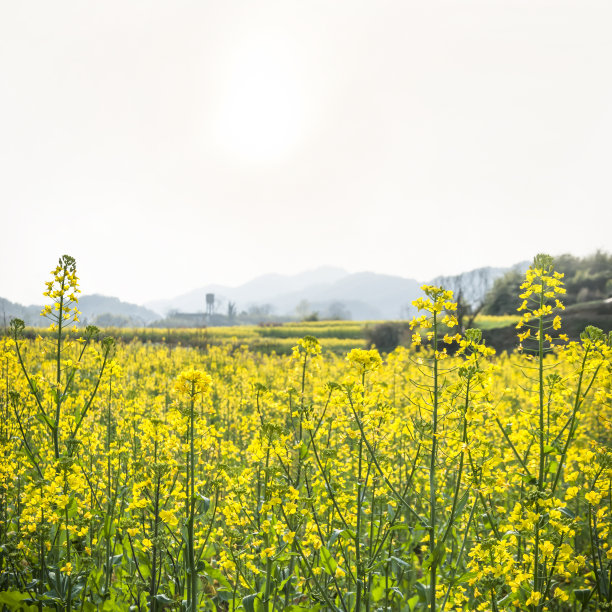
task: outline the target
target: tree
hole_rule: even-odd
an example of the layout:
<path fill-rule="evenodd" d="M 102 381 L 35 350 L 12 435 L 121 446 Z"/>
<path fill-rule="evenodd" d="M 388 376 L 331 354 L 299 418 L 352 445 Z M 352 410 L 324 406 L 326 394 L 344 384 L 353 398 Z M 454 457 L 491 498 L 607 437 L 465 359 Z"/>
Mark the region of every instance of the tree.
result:
<path fill-rule="evenodd" d="M 564 281 L 566 292 L 563 302 L 568 306 L 581 302 L 606 299 L 612 287 L 609 282 L 612 277 L 612 256 L 602 251 L 598 251 L 591 255 L 581 258 L 568 254 L 561 255 L 555 258 L 555 269 L 564 275 Z M 502 277 L 496 280 L 486 298 L 482 313 L 494 315 L 516 314 L 516 310 L 519 305 L 519 301 L 517 297 L 523 278 L 517 270 L 511 270 Z"/>
<path fill-rule="evenodd" d="M 267 318 L 272 314 L 273 308 L 271 304 L 261 304 L 259 305 L 254 305 L 249 308 L 249 312 L 250 316 Z"/>
<path fill-rule="evenodd" d="M 484 267 L 454 276 L 438 277 L 433 284 L 441 286 L 445 289 L 453 291 L 455 300 L 457 304 L 456 316 L 461 332 L 472 327 L 475 319 L 484 308 L 486 296 L 494 284 L 495 274 L 492 268 Z"/>
<path fill-rule="evenodd" d="M 303 321 L 307 321 L 318 320 L 318 313 L 312 309 L 312 307 L 309 301 L 303 298 L 297 305 L 295 309 L 297 315 L 299 319 Z"/>
<path fill-rule="evenodd" d="M 497 279 L 486 297 L 482 312 L 489 315 L 497 315 L 516 314 L 520 302 L 518 296 L 520 292 L 520 286 L 525 278 L 516 270 L 511 270 L 502 277 Z"/>
<path fill-rule="evenodd" d="M 351 318 L 351 314 L 343 302 L 336 301 L 331 303 L 328 309 L 327 316 L 326 318 L 330 320 L 347 320 Z"/>
<path fill-rule="evenodd" d="M 237 309 L 236 304 L 235 302 L 228 301 L 227 312 L 227 316 L 229 321 L 233 321 L 236 317 L 237 313 Z"/>

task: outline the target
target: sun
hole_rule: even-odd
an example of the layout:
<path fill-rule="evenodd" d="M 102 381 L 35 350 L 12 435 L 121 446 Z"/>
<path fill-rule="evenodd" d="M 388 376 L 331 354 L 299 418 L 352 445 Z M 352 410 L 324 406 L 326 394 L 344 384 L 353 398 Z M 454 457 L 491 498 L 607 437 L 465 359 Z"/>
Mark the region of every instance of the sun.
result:
<path fill-rule="evenodd" d="M 299 70 L 289 53 L 284 53 L 283 45 L 259 40 L 242 46 L 228 63 L 227 72 L 220 89 L 214 129 L 217 143 L 229 156 L 251 163 L 280 161 L 289 156 L 302 140 L 304 129 L 304 97 L 301 91 Z"/>

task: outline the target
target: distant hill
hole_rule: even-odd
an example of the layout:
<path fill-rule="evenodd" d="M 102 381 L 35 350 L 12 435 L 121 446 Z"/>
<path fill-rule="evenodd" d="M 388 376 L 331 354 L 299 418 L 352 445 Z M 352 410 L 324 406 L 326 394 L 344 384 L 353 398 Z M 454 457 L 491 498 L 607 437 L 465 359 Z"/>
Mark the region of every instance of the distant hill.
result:
<path fill-rule="evenodd" d="M 94 324 L 104 327 L 112 326 L 119 327 L 142 327 L 159 318 L 159 314 L 142 306 L 121 301 L 115 297 L 110 297 L 94 294 L 80 297 L 78 306 L 81 313 L 80 317 L 82 324 Z M 0 322 L 3 326 L 8 324 L 12 318 L 21 318 L 28 326 L 44 327 L 50 324 L 48 320 L 40 316 L 42 305 L 23 306 L 0 297 Z"/>
<path fill-rule="evenodd" d="M 84 322 L 91 323 L 102 326 L 117 326 L 121 327 L 126 326 L 145 326 L 151 322 L 159 318 L 159 314 L 146 307 L 122 301 L 115 297 L 104 296 L 97 294 L 85 295 L 79 299 L 79 309 L 83 315 L 81 317 Z M 112 322 L 114 318 L 116 322 Z"/>
<path fill-rule="evenodd" d="M 215 284 L 207 285 L 176 297 L 148 302 L 145 306 L 164 314 L 174 310 L 182 312 L 201 312 L 205 310 L 206 293 L 214 293 L 218 308 L 226 307 L 228 301 L 235 302 L 241 311 L 253 306 L 264 304 L 270 304 L 275 307 L 276 298 L 281 295 L 289 293 L 301 293 L 318 286 L 326 286 L 335 282 L 348 275 L 347 271 L 333 267 L 321 267 L 316 269 L 293 275 L 269 274 L 262 275 L 237 287 L 232 287 Z M 298 297 L 296 304 L 304 297 Z"/>
<path fill-rule="evenodd" d="M 248 311 L 263 307 L 277 316 L 295 316 L 297 312 L 307 306 L 310 311 L 326 318 L 331 313 L 341 311 L 345 317 L 364 320 L 400 319 L 409 318 L 415 313 L 410 303 L 421 295 L 420 287 L 423 283 L 413 279 L 370 272 L 349 273 L 339 268 L 325 267 L 294 275 L 266 274 L 238 287 L 231 287 L 220 285 L 208 285 L 171 299 L 148 302 L 147 307 L 165 314 L 173 311 L 182 312 L 201 312 L 205 311 L 206 293 L 215 294 L 215 312 L 225 314 L 229 302 L 236 304 L 238 312 Z M 528 262 L 522 262 L 510 268 L 483 267 L 453 276 L 437 277 L 428 283 L 442 285 L 457 292 L 461 288 L 465 298 L 471 303 L 482 301 L 496 279 L 501 278 L 509 269 L 526 270 Z"/>
<path fill-rule="evenodd" d="M 23 320 L 28 326 L 45 326 L 45 320 L 39 315 L 43 307 L 34 305 L 26 306 L 12 302 L 4 298 L 0 298 L 0 324 L 4 327 L 8 326 L 12 318 L 18 318 Z"/>
<path fill-rule="evenodd" d="M 171 299 L 149 302 L 147 306 L 165 314 L 172 311 L 187 312 L 200 312 L 205 310 L 206 293 L 214 293 L 217 312 L 224 312 L 228 302 L 236 303 L 239 312 L 264 305 L 276 315 L 295 315 L 299 305 L 306 301 L 312 311 L 316 311 L 323 315 L 327 312 L 342 307 L 345 313 L 354 319 L 399 319 L 410 311 L 410 303 L 420 295 L 420 283 L 415 280 L 395 276 L 365 272 L 350 274 L 340 268 L 325 267 L 294 275 L 266 274 L 238 287 L 230 287 L 219 285 L 209 285 Z"/>
<path fill-rule="evenodd" d="M 211 293 L 215 296 L 214 313 L 221 319 L 227 314 L 228 304 L 232 302 L 234 315 L 248 313 L 241 320 L 269 320 L 271 314 L 280 319 L 295 317 L 306 318 L 306 314 L 318 313 L 320 318 L 341 318 L 359 320 L 394 320 L 411 318 L 414 312 L 411 302 L 422 295 L 420 287 L 423 283 L 413 279 L 371 272 L 350 273 L 337 267 L 322 267 L 293 275 L 265 274 L 237 287 L 211 284 L 172 298 L 149 302 L 144 306 L 124 302 L 117 298 L 94 294 L 82 296 L 79 301 L 82 323 L 92 323 L 104 327 L 139 327 L 157 323 L 170 313 L 178 320 L 186 313 L 203 313 L 206 309 L 206 294 Z M 527 261 L 508 268 L 483 267 L 452 276 L 439 276 L 428 282 L 451 289 L 457 293 L 461 290 L 466 301 L 473 305 L 481 301 L 486 293 L 510 270 L 521 275 L 528 266 Z M 41 305 L 25 306 L 0 298 L 0 325 L 14 317 L 22 318 L 28 325 L 41 326 L 47 325 L 47 321 L 39 316 Z"/>

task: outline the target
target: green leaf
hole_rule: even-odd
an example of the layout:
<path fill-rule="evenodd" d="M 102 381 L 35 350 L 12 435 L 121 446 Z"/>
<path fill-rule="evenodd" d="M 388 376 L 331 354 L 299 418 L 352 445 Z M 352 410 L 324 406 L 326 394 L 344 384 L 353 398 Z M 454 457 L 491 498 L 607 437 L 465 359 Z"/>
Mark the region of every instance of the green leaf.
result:
<path fill-rule="evenodd" d="M 399 525 L 394 525 L 388 530 L 393 532 L 398 531 L 409 531 L 412 529 L 408 526 L 403 524 L 397 524 Z"/>
<path fill-rule="evenodd" d="M 401 591 L 398 587 L 394 586 L 389 588 L 388 591 L 392 598 L 393 594 L 397 594 L 399 596 L 400 600 L 403 600 L 404 597 L 402 592 Z"/>
<path fill-rule="evenodd" d="M 346 529 L 334 529 L 327 543 L 327 547 L 331 547 L 338 537 L 342 537 L 344 539 L 348 541 L 355 541 L 356 535 L 354 531 Z"/>
<path fill-rule="evenodd" d="M 560 507 L 556 509 L 563 514 L 568 518 L 573 519 L 575 518 L 575 514 L 567 508 L 565 507 Z"/>
<path fill-rule="evenodd" d="M 22 593 L 18 591 L 6 591 L 4 592 L 0 592 L 0 604 L 3 604 L 17 607 L 11 609 L 17 609 L 22 602 L 30 596 L 26 593 Z"/>
<path fill-rule="evenodd" d="M 255 601 L 258 596 L 257 592 L 256 594 L 252 594 L 247 596 L 242 599 L 242 604 L 246 612 L 255 612 Z"/>
<path fill-rule="evenodd" d="M 300 459 L 304 459 L 308 454 L 309 448 L 307 444 L 306 446 L 306 443 L 302 441 L 300 448 Z"/>
<path fill-rule="evenodd" d="M 559 465 L 557 461 L 552 460 L 549 464 L 546 471 L 550 474 L 556 474 Z"/>
<path fill-rule="evenodd" d="M 202 494 L 197 492 L 196 496 L 201 502 L 201 508 L 200 513 L 205 515 L 208 511 L 210 507 L 210 499 Z"/>
<path fill-rule="evenodd" d="M 232 587 L 223 573 L 218 569 L 214 568 L 208 563 L 204 561 L 204 570 L 208 577 L 219 582 L 223 586 L 231 591 Z"/>
<path fill-rule="evenodd" d="M 406 570 L 411 570 L 412 568 L 411 564 L 398 557 L 394 556 L 390 556 L 387 561 L 392 561 L 396 563 L 398 565 Z"/>
<path fill-rule="evenodd" d="M 107 514 L 105 518 L 103 532 L 103 536 L 106 540 L 116 533 L 116 526 L 113 520 L 111 514 Z"/>
<path fill-rule="evenodd" d="M 522 474 L 521 477 L 524 482 L 529 485 L 534 484 L 537 482 L 536 478 L 528 474 Z"/>
<path fill-rule="evenodd" d="M 161 607 L 171 606 L 175 604 L 174 600 L 170 599 L 167 595 L 163 594 L 158 594 L 153 598 L 155 599 L 157 603 L 161 605 Z"/>
<path fill-rule="evenodd" d="M 574 595 L 578 601 L 584 604 L 588 602 L 592 596 L 593 590 L 588 588 L 586 589 L 576 589 L 573 591 Z"/>
<path fill-rule="evenodd" d="M 443 558 L 445 551 L 445 547 L 444 542 L 440 540 L 436 545 L 434 549 L 433 554 L 428 554 L 425 560 L 422 565 L 424 571 L 429 569 L 434 563 L 436 564 Z"/>
<path fill-rule="evenodd" d="M 383 585 L 380 585 L 373 587 L 371 591 L 371 596 L 374 602 L 378 602 L 383 598 L 385 591 L 385 589 Z"/>
<path fill-rule="evenodd" d="M 109 557 L 109 564 L 112 566 L 116 566 L 121 564 L 123 558 L 123 554 L 120 554 Z"/>
<path fill-rule="evenodd" d="M 319 552 L 323 566 L 325 570 L 328 574 L 333 575 L 337 569 L 338 565 L 334 558 L 332 556 L 329 550 L 325 547 L 321 547 Z"/>
<path fill-rule="evenodd" d="M 430 603 L 430 594 L 431 590 L 430 587 L 425 585 L 420 582 L 416 582 L 415 586 L 417 590 L 419 601 L 423 603 Z"/>

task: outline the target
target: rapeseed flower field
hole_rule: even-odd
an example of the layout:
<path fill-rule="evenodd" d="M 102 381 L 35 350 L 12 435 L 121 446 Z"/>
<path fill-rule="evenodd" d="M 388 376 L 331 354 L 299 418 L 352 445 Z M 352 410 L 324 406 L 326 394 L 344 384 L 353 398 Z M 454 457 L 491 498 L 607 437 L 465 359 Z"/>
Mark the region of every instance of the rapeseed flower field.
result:
<path fill-rule="evenodd" d="M 291 355 L 265 354 L 232 345 L 192 348 L 140 342 L 116 343 L 94 327 L 79 328 L 76 261 L 62 256 L 45 289 L 50 331 L 36 340 L 24 339 L 22 321 L 12 321 L 9 335 L 0 339 L 0 610 L 124 611 L 199 610 L 269 612 L 277 610 L 384 611 L 612 610 L 611 498 L 612 494 L 612 334 L 589 326 L 575 343 L 563 336 L 563 280 L 550 257 L 538 255 L 527 273 L 518 299 L 517 352 L 498 355 L 483 343 L 479 329 L 458 333 L 452 292 L 427 285 L 412 324 L 412 346 L 381 356 L 377 351 L 355 348 L 343 355 L 323 349 L 318 339 L 306 335 L 294 345 Z"/>

